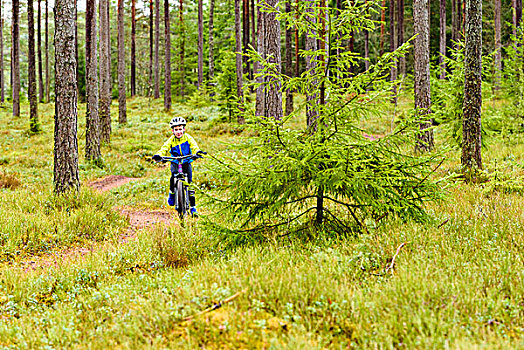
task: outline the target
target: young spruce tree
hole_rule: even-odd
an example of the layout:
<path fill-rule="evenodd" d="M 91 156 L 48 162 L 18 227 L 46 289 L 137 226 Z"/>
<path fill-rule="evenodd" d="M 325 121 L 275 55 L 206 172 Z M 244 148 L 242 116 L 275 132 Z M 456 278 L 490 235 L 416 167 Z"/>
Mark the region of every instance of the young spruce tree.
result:
<path fill-rule="evenodd" d="M 375 225 L 391 217 L 423 221 L 427 218 L 424 208 L 425 201 L 438 199 L 443 188 L 431 176 L 436 166 L 438 154 L 429 152 L 422 155 L 412 154 L 419 121 L 413 119 L 405 120 L 390 134 L 378 139 L 371 140 L 360 126 L 362 120 L 380 113 L 378 101 L 388 101 L 391 97 L 391 82 L 387 81 L 388 73 L 396 60 L 407 52 L 408 44 L 403 45 L 393 53 L 387 53 L 364 73 L 349 75 L 349 68 L 357 65 L 362 58 L 356 56 L 354 52 L 342 52 L 335 58 L 337 48 L 342 48 L 350 33 L 364 30 L 373 31 L 379 24 L 371 19 L 372 12 L 378 13 L 379 8 L 364 4 L 348 6 L 336 16 L 333 9 L 312 7 L 305 2 L 300 2 L 294 11 L 277 13 L 280 21 L 298 29 L 301 34 L 314 35 L 317 40 L 326 43 L 318 49 L 301 51 L 304 58 L 315 57 L 320 63 L 300 76 L 291 78 L 281 73 L 276 64 L 252 51 L 250 55 L 252 60 L 261 61 L 259 74 L 280 80 L 282 91 L 291 90 L 304 95 L 316 94 L 319 98 L 305 102 L 282 120 L 264 116 L 245 115 L 258 136 L 247 138 L 228 148 L 227 152 L 213 157 L 211 164 L 212 175 L 221 184 L 217 197 L 208 197 L 217 214 L 208 216 L 208 222 L 221 237 L 223 244 L 235 245 L 264 240 L 274 235 L 305 234 L 353 234 L 367 231 L 370 225 Z M 297 130 L 291 122 L 308 109 L 314 109 L 318 114 L 316 130 L 307 129 Z M 316 21 L 320 14 L 326 14 L 327 21 Z M 276 11 L 267 6 L 261 11 Z M 325 22 L 327 30 L 320 28 Z"/>

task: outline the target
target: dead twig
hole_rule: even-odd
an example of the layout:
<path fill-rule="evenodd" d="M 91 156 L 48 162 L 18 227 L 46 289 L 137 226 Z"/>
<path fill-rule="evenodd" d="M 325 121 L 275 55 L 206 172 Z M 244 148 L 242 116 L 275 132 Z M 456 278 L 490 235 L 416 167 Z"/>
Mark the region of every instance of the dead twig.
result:
<path fill-rule="evenodd" d="M 386 273 L 391 270 L 392 274 L 396 258 L 399 254 L 402 247 L 406 245 L 409 242 L 403 242 L 397 249 L 395 254 L 392 259 L 391 264 L 386 268 L 385 273 Z"/>
<path fill-rule="evenodd" d="M 184 318 L 184 321 L 188 321 L 193 319 L 201 315 L 208 313 L 221 307 L 225 304 L 237 298 L 241 295 L 247 292 L 247 289 L 243 289 L 245 290 L 240 291 L 229 297 L 220 302 L 214 304 L 214 305 L 207 308 L 193 315 Z"/>
<path fill-rule="evenodd" d="M 449 222 L 449 219 L 447 219 L 436 227 L 439 229 L 447 223 Z"/>

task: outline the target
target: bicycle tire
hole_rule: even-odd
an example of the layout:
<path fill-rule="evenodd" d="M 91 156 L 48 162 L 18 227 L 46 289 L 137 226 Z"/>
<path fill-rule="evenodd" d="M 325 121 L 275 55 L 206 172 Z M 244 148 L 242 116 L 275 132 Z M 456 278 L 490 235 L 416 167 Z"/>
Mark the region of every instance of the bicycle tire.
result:
<path fill-rule="evenodd" d="M 182 181 L 178 180 L 176 185 L 177 197 L 177 205 L 176 209 L 181 219 L 182 218 L 183 218 L 187 212 L 187 197 L 185 193 L 187 190 L 184 185 Z"/>

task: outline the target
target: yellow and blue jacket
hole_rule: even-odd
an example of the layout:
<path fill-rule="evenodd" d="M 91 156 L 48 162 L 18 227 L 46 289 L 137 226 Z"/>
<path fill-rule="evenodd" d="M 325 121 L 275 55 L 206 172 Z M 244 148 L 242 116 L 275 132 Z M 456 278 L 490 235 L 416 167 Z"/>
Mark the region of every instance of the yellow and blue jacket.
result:
<path fill-rule="evenodd" d="M 182 137 L 178 139 L 173 135 L 167 140 L 161 148 L 156 154 L 164 157 L 169 156 L 178 157 L 192 154 L 196 154 L 200 150 L 196 142 L 193 137 L 186 133 Z M 193 161 L 192 159 L 185 159 L 182 163 L 189 163 Z"/>

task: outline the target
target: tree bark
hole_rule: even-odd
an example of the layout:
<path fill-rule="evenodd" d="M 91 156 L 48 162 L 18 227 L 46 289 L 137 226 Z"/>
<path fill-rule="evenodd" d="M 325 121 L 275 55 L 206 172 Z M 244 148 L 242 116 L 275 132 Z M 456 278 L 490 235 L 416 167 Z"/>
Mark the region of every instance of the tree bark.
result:
<path fill-rule="evenodd" d="M 264 0 L 258 0 L 257 7 L 257 49 L 258 53 L 262 58 L 266 58 L 266 44 L 264 40 L 265 24 L 265 18 L 267 14 L 261 11 L 261 7 L 264 5 Z M 261 76 L 256 77 L 256 83 L 259 84 L 256 89 L 256 100 L 255 115 L 261 117 L 266 116 L 266 98 L 263 83 L 265 82 L 265 78 Z M 264 69 L 261 62 L 255 62 L 255 76 L 260 70 Z"/>
<path fill-rule="evenodd" d="M 520 28 L 522 20 L 522 0 L 516 0 L 515 5 L 515 14 L 516 28 Z M 518 31 L 517 32 L 518 34 Z"/>
<path fill-rule="evenodd" d="M 30 131 L 34 133 L 41 131 L 38 119 L 37 91 L 36 74 L 35 51 L 35 41 L 34 18 L 34 7 L 33 0 L 27 0 L 27 6 L 28 10 L 27 14 L 28 20 L 28 96 L 30 107 Z"/>
<path fill-rule="evenodd" d="M 250 41 L 250 0 L 243 0 L 243 19 L 242 23 L 243 25 L 242 29 L 243 41 L 243 49 L 242 51 L 244 55 L 243 58 L 243 62 L 244 72 L 248 75 L 248 79 L 251 79 L 251 74 L 250 63 L 248 58 L 246 55 L 249 47 Z"/>
<path fill-rule="evenodd" d="M 96 0 L 86 0 L 86 26 L 85 31 L 86 49 L 86 99 L 87 103 L 86 110 L 86 141 L 85 156 L 88 161 L 98 160 L 101 156 L 100 147 L 100 122 L 98 110 L 99 98 L 98 92 L 97 55 L 96 15 Z"/>
<path fill-rule="evenodd" d="M 397 13 L 398 15 L 397 30 L 398 30 L 397 35 L 397 48 L 404 44 L 404 11 L 405 9 L 404 4 L 404 0 L 398 0 L 398 9 Z M 406 74 L 406 58 L 403 56 L 399 58 L 399 70 L 402 77 L 405 78 Z"/>
<path fill-rule="evenodd" d="M 397 42 L 396 37 L 397 32 L 396 30 L 395 21 L 397 16 L 396 11 L 396 0 L 390 0 L 390 52 L 396 51 L 397 46 L 396 45 Z M 390 81 L 396 81 L 398 77 L 398 61 L 396 61 L 394 65 L 393 64 L 391 68 Z M 396 104 L 397 102 L 397 85 L 395 84 L 392 89 L 393 97 L 392 102 Z"/>
<path fill-rule="evenodd" d="M 150 6 L 149 29 L 149 85 L 148 96 L 152 96 L 153 86 L 153 73 L 154 41 L 154 14 L 153 16 L 154 8 L 154 4 L 153 0 L 150 0 Z"/>
<path fill-rule="evenodd" d="M 293 50 L 292 43 L 293 29 L 289 27 L 289 23 L 286 23 L 285 28 L 285 53 L 286 61 L 285 65 L 286 73 L 289 77 L 293 77 L 294 74 L 293 69 Z M 290 89 L 286 89 L 286 94 L 285 115 L 290 115 L 293 111 L 293 93 Z M 286 13 L 291 13 L 291 0 L 286 0 L 285 7 Z"/>
<path fill-rule="evenodd" d="M 428 0 L 414 0 L 413 6 L 414 28 L 414 33 L 419 35 L 415 36 L 414 45 L 414 80 L 415 104 L 416 112 L 420 119 L 420 131 L 418 135 L 418 140 L 415 149 L 422 152 L 434 149 L 433 131 L 429 129 L 432 125 L 431 110 L 430 85 L 429 39 L 429 29 Z"/>
<path fill-rule="evenodd" d="M 386 0 L 382 0 L 381 13 L 380 35 L 380 39 L 379 48 L 380 46 L 379 52 L 380 56 L 382 56 L 384 52 L 384 45 L 385 25 L 385 16 Z"/>
<path fill-rule="evenodd" d="M 501 52 L 502 48 L 501 41 L 501 0 L 494 0 L 494 19 L 495 41 L 495 55 L 494 60 L 495 66 L 494 83 L 494 87 L 496 91 L 500 89 L 501 76 L 502 66 L 502 57 Z"/>
<path fill-rule="evenodd" d="M 440 0 L 440 28 L 439 51 L 440 54 L 439 59 L 440 72 L 439 79 L 445 79 L 446 75 L 446 63 L 445 59 L 446 55 L 446 0 Z"/>
<path fill-rule="evenodd" d="M 38 20 L 37 25 L 37 41 L 38 63 L 38 71 L 39 89 L 39 93 L 40 103 L 43 103 L 45 101 L 43 77 L 43 62 L 42 58 L 41 35 L 41 0 L 37 0 L 38 2 L 38 12 L 37 16 Z"/>
<path fill-rule="evenodd" d="M 183 96 L 185 95 L 185 87 L 184 89 L 185 82 L 184 78 L 185 72 L 185 32 L 184 28 L 183 7 L 183 0 L 179 0 L 179 20 L 180 32 L 179 30 L 180 36 L 180 65 L 179 69 L 180 73 L 180 95 Z"/>
<path fill-rule="evenodd" d="M 208 41 L 209 53 L 208 61 L 209 73 L 209 80 L 212 81 L 214 77 L 214 22 L 213 24 L 214 18 L 214 10 L 215 0 L 210 0 L 210 5 L 209 22 L 208 26 L 209 28 L 209 37 Z"/>
<path fill-rule="evenodd" d="M 5 101 L 5 93 L 4 72 L 4 51 L 3 30 L 4 20 L 3 22 L 2 7 L 3 5 L 1 0 L 0 1 L 0 102 L 3 104 Z"/>
<path fill-rule="evenodd" d="M 117 41 L 118 49 L 118 75 L 119 107 L 119 123 L 123 124 L 127 123 L 126 103 L 126 99 L 125 64 L 125 48 L 124 25 L 124 0 L 118 0 L 118 36 Z"/>
<path fill-rule="evenodd" d="M 476 168 L 482 170 L 481 143 L 481 116 L 482 98 L 481 94 L 482 74 L 482 0 L 471 0 L 467 2 L 466 14 L 465 57 L 465 76 L 464 93 L 463 116 L 463 134 L 461 164 L 466 169 L 471 170 Z"/>
<path fill-rule="evenodd" d="M 306 105 L 306 116 L 308 129 L 316 130 L 317 126 L 317 120 L 319 116 L 317 107 L 318 103 L 318 97 L 316 93 L 308 93 L 306 97 L 307 104 Z M 316 33 L 314 31 L 306 32 L 305 43 L 305 51 L 316 51 L 318 48 L 318 43 L 315 37 Z M 308 74 L 314 75 L 316 74 L 317 60 L 316 56 L 307 55 L 305 58 L 305 68 L 306 72 L 311 72 Z M 306 0 L 306 12 L 309 20 L 313 25 L 316 24 L 317 20 L 314 9 L 317 3 L 313 0 Z M 317 82 L 313 81 L 313 85 L 317 85 Z M 316 87 L 310 90 L 316 90 Z"/>
<path fill-rule="evenodd" d="M 12 94 L 13 112 L 13 116 L 19 117 L 20 115 L 20 47 L 19 13 L 19 0 L 12 0 L 12 74 Z"/>
<path fill-rule="evenodd" d="M 203 0 L 198 0 L 198 81 L 197 83 L 198 89 L 202 89 L 203 79 Z"/>
<path fill-rule="evenodd" d="M 160 0 L 156 0 L 155 3 L 155 46 L 154 69 L 154 98 L 156 99 L 160 98 L 160 69 L 159 56 L 160 48 L 159 50 L 160 34 Z"/>
<path fill-rule="evenodd" d="M 50 80 L 49 57 L 49 40 L 48 15 L 49 11 L 48 10 L 48 0 L 45 0 L 45 54 L 46 52 L 45 61 L 45 74 L 46 78 L 45 87 L 46 102 L 50 102 L 50 90 L 49 88 L 50 84 Z"/>
<path fill-rule="evenodd" d="M 130 60 L 131 58 L 130 86 L 130 93 L 131 97 L 136 96 L 136 0 L 131 0 L 131 55 Z"/>
<path fill-rule="evenodd" d="M 243 81 L 242 58 L 242 40 L 240 22 L 240 0 L 235 0 L 234 4 L 235 8 L 235 35 L 236 67 L 236 76 L 237 94 L 238 104 L 241 110 L 242 109 L 243 103 Z M 243 113 L 238 113 L 237 120 L 239 124 L 244 124 L 245 122 Z"/>
<path fill-rule="evenodd" d="M 100 79 L 99 108 L 100 130 L 100 138 L 101 142 L 108 144 L 110 143 L 111 128 L 111 114 L 110 109 L 112 96 L 110 65 L 111 67 L 110 45 L 109 47 L 110 39 L 109 0 L 100 0 L 99 5 L 100 29 L 100 33 L 99 37 L 100 43 Z"/>
<path fill-rule="evenodd" d="M 55 16 L 55 115 L 54 142 L 54 192 L 59 194 L 79 189 L 78 156 L 77 129 L 77 97 L 76 64 L 75 48 L 71 43 L 75 41 L 75 11 L 76 5 L 74 0 L 56 0 L 54 12 Z"/>
<path fill-rule="evenodd" d="M 170 57 L 171 50 L 170 27 L 170 20 L 169 13 L 170 15 L 169 6 L 169 0 L 164 0 L 164 7 L 165 41 L 165 72 L 164 99 L 164 109 L 168 112 L 171 108 L 171 55 Z"/>
<path fill-rule="evenodd" d="M 280 75 L 281 71 L 281 46 L 280 37 L 281 35 L 280 22 L 276 17 L 276 12 L 265 13 L 265 23 L 264 40 L 267 44 L 266 49 L 266 56 L 269 63 L 275 64 L 275 75 Z M 277 120 L 281 120 L 283 116 L 281 82 L 273 76 L 268 76 L 268 84 L 266 92 L 266 108 L 267 114 L 264 116 L 273 118 Z M 278 11 L 278 4 L 279 0 L 267 0 L 266 3 L 273 11 Z"/>
<path fill-rule="evenodd" d="M 295 29 L 295 75 L 296 77 L 300 76 L 300 65 L 299 46 L 299 30 L 297 26 Z M 296 0 L 295 4 L 297 9 L 299 4 L 299 0 Z M 297 11 L 296 19 L 298 19 L 298 13 Z"/>

